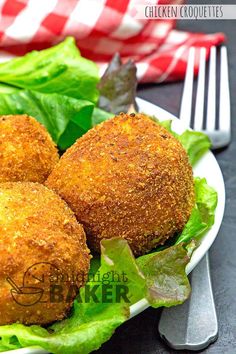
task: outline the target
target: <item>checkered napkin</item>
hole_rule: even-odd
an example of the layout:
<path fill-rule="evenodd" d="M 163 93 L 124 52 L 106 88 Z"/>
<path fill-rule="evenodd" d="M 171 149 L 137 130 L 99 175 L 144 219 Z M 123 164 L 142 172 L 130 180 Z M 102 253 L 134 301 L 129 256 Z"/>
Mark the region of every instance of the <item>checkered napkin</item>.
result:
<path fill-rule="evenodd" d="M 12 0 L 0 0 L 0 56 L 1 60 L 17 55 L 22 55 L 31 50 L 47 48 L 62 40 L 67 36 L 74 36 L 82 55 L 97 62 L 102 72 L 116 51 L 119 52 L 124 60 L 131 58 L 136 62 L 139 82 L 162 82 L 183 79 L 186 67 L 189 46 L 206 47 L 209 55 L 209 48 L 213 45 L 219 45 L 226 39 L 222 33 L 211 34 L 193 33 L 174 30 L 175 20 L 134 20 L 135 4 L 182 4 L 184 0 L 148 0 Z M 198 61 L 195 62 L 195 73 L 198 68 Z"/>

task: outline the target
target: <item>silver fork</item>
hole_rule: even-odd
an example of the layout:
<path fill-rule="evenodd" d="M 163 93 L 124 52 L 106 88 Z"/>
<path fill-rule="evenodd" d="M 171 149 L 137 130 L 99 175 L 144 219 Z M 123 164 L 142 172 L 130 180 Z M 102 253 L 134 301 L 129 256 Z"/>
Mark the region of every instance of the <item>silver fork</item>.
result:
<path fill-rule="evenodd" d="M 191 48 L 189 52 L 188 62 L 180 111 L 180 119 L 189 127 L 193 121 L 192 126 L 194 130 L 201 131 L 207 134 L 211 138 L 213 148 L 218 148 L 223 147 L 229 144 L 231 136 L 230 109 L 230 101 L 228 71 L 227 50 L 225 46 L 220 49 L 219 115 L 217 127 L 216 121 L 216 47 L 211 47 L 209 66 L 209 73 L 206 116 L 206 122 L 204 127 L 204 112 L 206 65 L 206 52 L 205 48 L 201 48 L 200 53 L 200 62 L 194 115 L 192 118 L 192 101 L 194 74 L 194 61 L 196 52 L 196 48 Z M 212 290 L 208 254 L 206 254 L 198 265 L 191 274 L 190 279 L 192 287 L 192 293 L 190 299 L 183 304 L 183 305 L 163 310 L 159 323 L 158 331 L 160 335 L 167 343 L 171 347 L 175 349 L 202 350 L 217 339 L 218 333 L 218 325 L 213 294 Z"/>
<path fill-rule="evenodd" d="M 231 137 L 230 112 L 230 100 L 229 85 L 228 70 L 227 49 L 224 45 L 220 50 L 220 66 L 219 99 L 219 123 L 218 128 L 216 122 L 216 80 L 216 46 L 211 47 L 209 65 L 209 74 L 207 100 L 206 123 L 206 128 L 203 124 L 204 120 L 204 102 L 205 92 L 206 70 L 206 48 L 200 48 L 200 62 L 198 79 L 195 109 L 192 128 L 197 131 L 201 131 L 207 134 L 210 138 L 212 142 L 212 148 L 218 148 L 223 147 L 229 144 Z M 183 93 L 180 111 L 180 120 L 186 123 L 187 127 L 191 125 L 192 97 L 193 90 L 194 68 L 194 60 L 196 53 L 196 48 L 190 48 L 187 68 Z"/>

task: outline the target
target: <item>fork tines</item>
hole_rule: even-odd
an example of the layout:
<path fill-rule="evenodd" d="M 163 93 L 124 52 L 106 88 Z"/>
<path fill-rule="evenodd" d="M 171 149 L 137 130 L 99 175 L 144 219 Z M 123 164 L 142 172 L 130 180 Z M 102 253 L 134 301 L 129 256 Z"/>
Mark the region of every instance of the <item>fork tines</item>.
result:
<path fill-rule="evenodd" d="M 227 48 L 224 46 L 220 48 L 220 58 L 219 83 L 217 79 L 217 50 L 215 46 L 211 46 L 210 53 L 208 76 L 208 81 L 206 78 L 207 67 L 206 62 L 206 48 L 200 48 L 190 47 L 186 73 L 180 112 L 180 119 L 184 122 L 186 126 L 192 126 L 193 130 L 205 132 L 212 141 L 213 148 L 220 148 L 230 143 L 230 132 L 231 128 L 230 123 L 230 103 L 229 84 L 228 71 Z M 195 108 L 193 106 L 193 93 L 194 71 L 194 65 L 197 55 L 199 55 L 199 69 L 195 104 Z M 217 99 L 219 101 L 218 124 L 217 123 Z M 219 97 L 217 97 L 217 85 L 219 85 Z M 206 92 L 206 86 L 208 86 L 208 92 Z M 206 114 L 204 111 L 206 106 Z M 192 113 L 194 108 L 194 114 Z"/>

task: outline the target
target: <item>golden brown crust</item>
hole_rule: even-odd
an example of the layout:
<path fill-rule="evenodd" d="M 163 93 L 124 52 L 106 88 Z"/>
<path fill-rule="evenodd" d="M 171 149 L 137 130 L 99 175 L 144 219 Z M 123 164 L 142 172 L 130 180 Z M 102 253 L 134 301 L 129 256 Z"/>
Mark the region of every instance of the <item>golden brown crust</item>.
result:
<path fill-rule="evenodd" d="M 80 287 L 84 284 L 89 267 L 90 256 L 85 240 L 85 235 L 82 225 L 78 224 L 74 215 L 64 201 L 52 191 L 37 183 L 24 182 L 0 183 L 0 186 L 0 292 L 0 325 L 18 322 L 28 324 L 46 324 L 63 318 L 71 306 L 76 293 L 72 291 L 72 297 L 66 303 L 66 298 L 70 285 L 75 284 Z M 33 295 L 23 297 L 16 294 L 13 301 L 10 284 L 5 279 L 9 277 L 20 287 L 36 287 L 44 290 L 42 299 L 33 305 L 24 306 L 24 304 L 34 300 Z M 50 298 L 50 286 L 60 285 L 64 299 Z M 81 276 L 73 279 L 72 274 Z M 23 304 L 16 303 L 22 300 Z M 59 280 L 54 278 L 56 274 Z M 43 278 L 43 282 L 38 281 Z"/>
<path fill-rule="evenodd" d="M 123 114 L 101 124 L 91 130 L 76 142 L 63 156 L 47 180 L 46 185 L 54 190 L 65 200 L 75 213 L 79 221 L 84 225 L 87 236 L 88 242 L 92 249 L 99 251 L 101 239 L 119 236 L 127 239 L 132 249 L 136 255 L 143 254 L 164 241 L 175 233 L 182 230 L 190 215 L 194 202 L 194 193 L 192 169 L 189 163 L 187 155 L 181 144 L 165 129 L 143 114 L 129 115 Z"/>
<path fill-rule="evenodd" d="M 26 115 L 7 115 L 5 116 L 0 116 L 0 182 L 17 181 L 29 181 L 43 183 L 46 179 L 59 159 L 57 149 L 49 134 L 43 126 L 33 118 Z"/>

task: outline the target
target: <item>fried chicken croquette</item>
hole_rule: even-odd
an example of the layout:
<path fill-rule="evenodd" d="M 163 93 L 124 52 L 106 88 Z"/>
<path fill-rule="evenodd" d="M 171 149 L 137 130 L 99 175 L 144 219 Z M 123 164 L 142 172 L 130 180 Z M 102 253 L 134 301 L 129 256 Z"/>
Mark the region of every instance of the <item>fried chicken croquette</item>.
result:
<path fill-rule="evenodd" d="M 17 322 L 27 324 L 47 324 L 64 318 L 70 308 L 79 288 L 85 283 L 90 261 L 89 251 L 86 245 L 83 227 L 77 221 L 72 211 L 60 197 L 44 186 L 37 183 L 25 182 L 8 182 L 0 184 L 0 229 L 1 233 L 0 246 L 0 325 L 8 324 Z"/>
<path fill-rule="evenodd" d="M 27 181 L 43 183 L 44 182 L 59 159 L 59 156 L 55 145 L 50 136 L 44 127 L 32 117 L 25 115 L 6 115 L 0 116 L 0 182 L 6 182 Z"/>
<path fill-rule="evenodd" d="M 75 213 L 77 218 L 84 226 L 89 247 L 96 251 L 100 251 L 100 241 L 104 238 L 121 237 L 127 240 L 135 255 L 144 254 L 182 230 L 188 220 L 194 204 L 194 187 L 192 170 L 186 152 L 178 140 L 164 128 L 143 114 L 122 114 L 97 126 L 89 131 L 67 150 L 47 180 L 46 185 L 58 193 L 68 204 Z"/>

